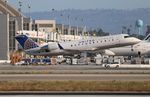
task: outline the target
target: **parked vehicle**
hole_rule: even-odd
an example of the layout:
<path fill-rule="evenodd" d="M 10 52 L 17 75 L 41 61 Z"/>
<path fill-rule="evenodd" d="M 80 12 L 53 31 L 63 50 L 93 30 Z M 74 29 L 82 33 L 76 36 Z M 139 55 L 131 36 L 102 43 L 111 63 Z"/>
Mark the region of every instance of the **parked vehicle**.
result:
<path fill-rule="evenodd" d="M 120 62 L 113 62 L 104 64 L 102 65 L 106 68 L 119 68 L 120 66 Z"/>

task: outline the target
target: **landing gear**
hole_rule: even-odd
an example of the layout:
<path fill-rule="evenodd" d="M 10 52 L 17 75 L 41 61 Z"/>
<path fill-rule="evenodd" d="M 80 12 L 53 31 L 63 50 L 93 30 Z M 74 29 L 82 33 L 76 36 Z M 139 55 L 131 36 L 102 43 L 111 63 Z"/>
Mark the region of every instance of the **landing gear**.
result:
<path fill-rule="evenodd" d="M 138 57 L 141 58 L 141 53 L 142 52 L 138 51 Z"/>
<path fill-rule="evenodd" d="M 81 57 L 81 55 L 77 54 L 79 55 L 74 55 L 74 58 L 80 59 Z"/>

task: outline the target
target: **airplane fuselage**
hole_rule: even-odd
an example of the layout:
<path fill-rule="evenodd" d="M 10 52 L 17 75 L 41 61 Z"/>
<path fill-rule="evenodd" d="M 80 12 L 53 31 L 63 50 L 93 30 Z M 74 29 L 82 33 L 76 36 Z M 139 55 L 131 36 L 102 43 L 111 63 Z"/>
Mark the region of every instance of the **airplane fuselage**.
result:
<path fill-rule="evenodd" d="M 53 56 L 54 55 L 73 55 L 77 53 L 79 53 L 83 51 L 87 51 L 87 52 L 89 51 L 102 50 L 110 48 L 117 47 L 125 46 L 134 44 L 140 41 L 141 40 L 135 39 L 137 38 L 130 37 L 127 35 L 122 34 L 120 35 L 116 35 L 100 37 L 93 37 L 85 39 L 77 40 L 76 41 L 62 42 L 56 43 L 58 42 L 51 42 L 47 43 L 44 47 L 39 47 L 31 49 L 26 50 L 25 49 L 26 53 L 33 55 L 47 56 L 49 55 Z"/>
<path fill-rule="evenodd" d="M 135 56 L 147 54 L 150 54 L 150 43 L 145 41 L 143 41 L 139 43 L 134 45 L 122 47 L 114 48 L 110 48 L 109 50 L 115 54 L 113 55 L 111 56 L 115 56 L 114 55 L 117 56 Z"/>

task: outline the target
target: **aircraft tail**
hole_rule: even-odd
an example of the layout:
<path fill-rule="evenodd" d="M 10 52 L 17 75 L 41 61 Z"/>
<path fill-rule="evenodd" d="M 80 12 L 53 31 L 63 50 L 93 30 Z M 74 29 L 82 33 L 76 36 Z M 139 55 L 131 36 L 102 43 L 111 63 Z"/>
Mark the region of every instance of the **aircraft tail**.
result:
<path fill-rule="evenodd" d="M 23 48 L 25 50 L 33 48 L 39 47 L 39 45 L 31 39 L 25 35 L 19 35 L 15 37 L 15 38 Z"/>

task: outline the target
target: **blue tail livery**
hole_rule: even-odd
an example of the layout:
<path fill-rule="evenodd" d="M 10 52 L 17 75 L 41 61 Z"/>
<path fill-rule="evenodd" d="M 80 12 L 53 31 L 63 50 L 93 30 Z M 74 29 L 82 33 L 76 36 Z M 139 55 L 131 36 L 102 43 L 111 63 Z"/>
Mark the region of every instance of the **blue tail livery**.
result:
<path fill-rule="evenodd" d="M 34 48 L 39 47 L 39 45 L 31 39 L 29 38 L 25 35 L 19 35 L 15 37 L 16 39 L 23 48 L 25 50 Z"/>

